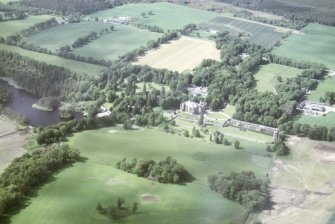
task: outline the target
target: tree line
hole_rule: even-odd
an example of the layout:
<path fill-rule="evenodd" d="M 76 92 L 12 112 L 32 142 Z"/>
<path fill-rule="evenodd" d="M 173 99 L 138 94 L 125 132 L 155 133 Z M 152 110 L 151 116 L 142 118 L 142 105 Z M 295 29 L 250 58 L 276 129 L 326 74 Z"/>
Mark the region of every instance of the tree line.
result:
<path fill-rule="evenodd" d="M 334 26 L 335 24 L 335 18 L 334 9 L 335 5 L 334 1 L 330 0 L 315 1 L 297 0 L 290 1 L 286 0 L 261 0 L 263 1 L 255 0 L 217 0 L 220 2 L 228 3 L 228 4 L 253 10 L 257 10 L 264 11 L 276 14 L 284 17 L 291 20 L 298 20 L 302 21 L 306 23 L 317 22 L 322 24 Z"/>
<path fill-rule="evenodd" d="M 154 2 L 154 0 L 74 0 L 70 1 L 64 0 L 55 1 L 51 0 L 24 0 L 17 3 L 18 4 L 30 7 L 36 8 L 40 8 L 49 10 L 56 14 L 67 15 L 75 13 L 86 15 L 90 14 L 94 12 L 123 5 L 124 4 L 132 3 L 149 2 Z"/>
<path fill-rule="evenodd" d="M 268 181 L 257 178 L 254 172 L 250 171 L 244 171 L 240 173 L 231 172 L 230 174 L 221 173 L 207 177 L 210 189 L 220 194 L 225 198 L 239 203 L 248 209 L 252 211 L 260 211 L 266 208 L 270 200 L 270 195 L 268 191 Z"/>
<path fill-rule="evenodd" d="M 184 183 L 190 181 L 190 176 L 189 172 L 185 168 L 185 167 L 180 164 L 174 159 L 168 156 L 164 159 L 157 162 L 151 159 L 147 159 L 138 161 L 137 159 L 133 159 L 132 161 L 128 162 L 126 158 L 122 159 L 121 161 L 117 162 L 116 167 L 126 172 L 135 174 L 140 177 L 148 178 L 152 179 L 161 183 L 168 183 L 179 184 Z"/>
<path fill-rule="evenodd" d="M 3 172 L 0 177 L 0 219 L 6 220 L 6 216 L 10 215 L 14 208 L 20 208 L 35 189 L 43 184 L 48 180 L 58 171 L 65 166 L 80 160 L 80 156 L 79 151 L 64 144 L 54 145 L 48 147 L 36 149 L 30 153 L 27 153 L 22 156 L 15 159 L 13 161 Z"/>

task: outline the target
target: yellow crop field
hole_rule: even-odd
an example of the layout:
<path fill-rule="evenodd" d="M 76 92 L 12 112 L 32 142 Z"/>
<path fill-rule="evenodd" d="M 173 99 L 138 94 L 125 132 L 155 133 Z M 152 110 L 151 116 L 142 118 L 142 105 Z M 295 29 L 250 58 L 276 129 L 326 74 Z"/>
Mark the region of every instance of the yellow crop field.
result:
<path fill-rule="evenodd" d="M 182 72 L 186 70 L 191 70 L 197 66 L 205 59 L 209 59 L 220 60 L 220 51 L 216 48 L 215 43 L 211 41 L 193 38 L 183 36 L 177 40 L 172 41 L 168 44 L 164 44 L 160 47 L 147 53 L 145 56 L 138 58 L 138 61 L 133 64 L 148 65 L 155 68 L 164 68 L 175 71 Z"/>

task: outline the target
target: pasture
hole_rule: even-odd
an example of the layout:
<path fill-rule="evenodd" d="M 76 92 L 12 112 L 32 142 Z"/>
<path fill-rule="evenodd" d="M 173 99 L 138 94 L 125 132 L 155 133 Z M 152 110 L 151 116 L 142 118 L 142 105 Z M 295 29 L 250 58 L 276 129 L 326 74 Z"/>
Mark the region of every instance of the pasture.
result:
<path fill-rule="evenodd" d="M 155 40 L 159 38 L 162 34 L 158 33 L 150 32 L 146 30 L 142 30 L 131 26 L 114 26 L 115 30 L 82 47 L 75 49 L 74 53 L 82 56 L 108 60 L 114 60 L 118 59 L 118 57 L 123 55 L 142 46 L 146 46 L 147 42 L 151 40 Z"/>
<path fill-rule="evenodd" d="M 262 65 L 254 76 L 255 80 L 257 81 L 256 88 L 259 92 L 263 92 L 267 91 L 271 92 L 275 92 L 274 89 L 276 85 L 279 81 L 276 79 L 280 76 L 284 82 L 286 79 L 295 77 L 300 74 L 301 74 L 302 70 L 300 69 L 295 68 L 287 66 L 276 64 L 268 64 L 266 65 Z"/>
<path fill-rule="evenodd" d="M 271 157 L 265 157 L 264 144 L 248 143 L 240 143 L 247 146 L 247 152 L 243 150 L 236 150 L 229 146 L 224 147 L 204 142 L 200 139 L 192 139 L 169 134 L 156 130 L 145 129 L 126 131 L 119 128 L 106 128 L 98 130 L 79 133 L 70 139 L 70 144 L 80 149 L 82 156 L 86 157 L 87 161 L 78 163 L 56 175 L 55 180 L 41 188 L 37 197 L 32 199 L 27 207 L 11 219 L 13 224 L 25 222 L 37 224 L 46 223 L 50 220 L 57 220 L 57 223 L 110 223 L 112 221 L 96 212 L 96 206 L 99 201 L 105 207 L 115 204 L 117 197 L 124 197 L 128 205 L 135 201 L 139 202 L 138 214 L 132 215 L 121 221 L 128 223 L 214 223 L 241 223 L 246 210 L 236 203 L 225 199 L 209 189 L 207 182 L 208 175 L 221 171 L 225 172 L 247 170 L 253 170 L 261 177 L 265 176 L 270 164 Z M 158 160 L 170 155 L 175 158 L 188 169 L 191 174 L 195 177 L 195 181 L 182 185 L 161 184 L 120 171 L 115 168 L 116 162 L 125 157 L 142 159 L 147 158 Z M 143 200 L 143 195 L 153 195 L 158 200 L 152 201 Z"/>
<path fill-rule="evenodd" d="M 12 52 L 17 53 L 23 56 L 29 57 L 33 59 L 47 63 L 52 65 L 64 67 L 74 72 L 81 73 L 85 73 L 92 76 L 96 76 L 106 69 L 106 67 L 98 65 L 90 64 L 73 60 L 67 59 L 62 58 L 57 56 L 46 54 L 41 53 L 27 50 L 14 46 L 4 45 L 6 44 L 0 44 L 0 50 L 3 50 Z"/>
<path fill-rule="evenodd" d="M 280 40 L 283 35 L 290 30 L 257 22 L 231 17 L 224 17 L 220 16 L 211 20 L 207 23 L 202 24 L 202 27 L 209 30 L 228 31 L 233 34 L 237 35 L 241 32 L 245 38 L 252 43 L 263 46 L 263 47 L 268 48 L 272 47 L 276 42 Z"/>
<path fill-rule="evenodd" d="M 335 27 L 327 26 L 313 23 L 315 24 L 310 24 L 303 29 L 303 34 L 293 34 L 283 41 L 282 40 L 282 45 L 274 49 L 273 53 L 280 56 L 289 57 L 296 60 L 301 61 L 307 61 L 325 64 L 329 69 L 335 69 L 335 42 L 334 38 L 335 34 Z"/>
<path fill-rule="evenodd" d="M 182 72 L 185 70 L 191 70 L 197 66 L 205 59 L 209 59 L 220 60 L 220 51 L 216 49 L 215 43 L 211 41 L 193 38 L 182 36 L 180 39 L 172 41 L 168 44 L 161 45 L 158 49 L 153 50 L 149 52 L 144 56 L 138 58 L 138 61 L 133 64 L 148 65 L 155 68 L 164 68 L 175 71 Z"/>
<path fill-rule="evenodd" d="M 322 223 L 332 223 L 331 218 L 334 211 L 335 203 L 334 179 L 335 173 L 335 144 L 327 142 L 314 141 L 304 138 L 294 137 L 290 137 L 288 141 L 288 145 L 291 149 L 290 156 L 277 158 L 274 162 L 274 166 L 272 170 L 271 187 L 272 200 L 276 203 L 271 212 L 265 211 L 260 215 L 259 219 L 264 223 L 278 224 L 295 223 L 303 223 L 307 224 Z"/>
<path fill-rule="evenodd" d="M 335 90 L 335 77 L 327 77 L 323 80 L 321 80 L 316 89 L 312 91 L 311 95 L 308 96 L 308 99 L 311 100 L 315 101 L 319 101 L 321 97 L 324 97 L 327 92 L 334 92 Z"/>
<path fill-rule="evenodd" d="M 84 22 L 78 23 L 67 24 L 55 26 L 31 36 L 25 38 L 22 40 L 30 44 L 43 47 L 53 51 L 57 50 L 61 47 L 67 45 L 71 46 L 73 42 L 79 38 L 87 35 L 93 32 L 99 33 L 102 29 L 109 29 L 111 25 L 102 23 L 90 22 Z"/>
<path fill-rule="evenodd" d="M 53 17 L 49 15 L 39 15 L 37 16 L 30 16 L 26 18 L 23 20 L 15 20 L 4 22 L 1 23 L 0 30 L 0 36 L 2 37 L 6 37 L 12 35 L 13 35 L 36 24 L 47 20 Z"/>
<path fill-rule="evenodd" d="M 331 112 L 323 116 L 316 116 L 304 115 L 300 114 L 295 117 L 295 122 L 297 122 L 303 124 L 316 125 L 325 126 L 329 128 L 335 128 L 335 112 Z"/>
<path fill-rule="evenodd" d="M 218 15 L 218 14 L 211 12 L 200 10 L 179 5 L 165 2 L 158 2 L 160 3 L 144 4 L 128 4 L 118 7 L 98 12 L 90 15 L 92 18 L 97 17 L 100 19 L 106 19 L 115 16 L 127 16 L 132 17 L 132 22 L 136 24 L 142 24 L 161 27 L 165 31 L 175 29 L 180 29 L 187 25 L 191 23 L 195 23 L 196 24 L 206 22 L 212 19 Z M 145 13 L 145 16 L 142 16 L 142 13 Z"/>

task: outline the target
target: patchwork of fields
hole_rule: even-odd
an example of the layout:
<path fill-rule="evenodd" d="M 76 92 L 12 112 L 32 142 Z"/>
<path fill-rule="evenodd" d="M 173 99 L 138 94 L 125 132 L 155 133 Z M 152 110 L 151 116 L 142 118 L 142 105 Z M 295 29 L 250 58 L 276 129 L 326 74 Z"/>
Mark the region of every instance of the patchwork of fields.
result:
<path fill-rule="evenodd" d="M 280 47 L 274 49 L 272 52 L 280 56 L 289 57 L 301 61 L 308 61 L 320 63 L 324 64 L 330 69 L 335 69 L 335 38 L 334 40 L 335 32 L 335 27 L 333 27 L 317 24 L 310 24 L 303 29 L 304 34 L 295 34 L 285 39 Z"/>
<path fill-rule="evenodd" d="M 201 23 L 206 22 L 218 16 L 218 14 L 212 12 L 204 11 L 187 7 L 169 3 L 165 2 L 158 2 L 160 3 L 144 4 L 129 4 L 103 11 L 98 12 L 89 16 L 92 17 L 97 17 L 100 19 L 106 19 L 115 16 L 128 16 L 133 18 L 133 22 L 137 24 L 142 24 L 156 26 L 160 27 L 166 31 L 174 29 L 179 29 L 191 23 Z M 142 13 L 146 13 L 146 15 L 142 17 Z"/>
<path fill-rule="evenodd" d="M 182 72 L 188 69 L 192 69 L 199 65 L 204 59 L 209 59 L 220 60 L 220 51 L 216 49 L 215 43 L 210 41 L 192 38 L 183 36 L 179 39 L 171 42 L 172 43 L 162 45 L 157 49 L 147 53 L 147 55 L 139 58 L 137 62 L 133 64 L 147 65 L 151 66 L 155 68 L 166 68 L 175 71 Z"/>
<path fill-rule="evenodd" d="M 109 29 L 111 25 L 102 23 L 95 23 L 83 22 L 81 23 L 76 23 L 60 25 L 53 27 L 26 38 L 25 37 L 23 41 L 27 42 L 28 44 L 32 44 L 46 48 L 53 51 L 57 50 L 61 47 L 67 45 L 71 46 L 75 40 L 76 41 L 79 38 L 87 35 L 91 32 L 98 32 L 104 29 Z"/>
<path fill-rule="evenodd" d="M 2 22 L 0 28 L 0 37 L 5 37 L 16 34 L 17 33 L 22 30 L 29 28 L 29 27 L 41 22 L 45 21 L 51 18 L 52 18 L 52 16 L 46 15 L 41 15 L 37 16 L 30 16 L 23 20 L 14 20 L 12 21 Z"/>
<path fill-rule="evenodd" d="M 276 85 L 278 82 L 277 77 L 281 77 L 284 82 L 286 79 L 295 77 L 300 74 L 301 74 L 302 70 L 300 69 L 295 68 L 287 66 L 276 64 L 268 64 L 260 67 L 260 68 L 254 76 L 256 81 L 257 81 L 256 89 L 261 92 L 269 91 L 271 92 L 275 92 L 274 89 Z"/>
<path fill-rule="evenodd" d="M 93 57 L 99 59 L 114 60 L 118 59 L 118 57 L 123 55 L 142 46 L 146 46 L 147 42 L 151 40 L 156 40 L 163 34 L 152 32 L 145 30 L 141 30 L 131 26 L 114 26 L 115 30 L 82 47 L 75 49 L 74 53 L 82 56 L 89 57 Z"/>
<path fill-rule="evenodd" d="M 18 53 L 23 56 L 29 57 L 33 59 L 41 61 L 52 65 L 64 67 L 75 72 L 80 73 L 85 73 L 90 75 L 95 76 L 99 74 L 104 70 L 107 68 L 103 66 L 90 64 L 73 60 L 67 59 L 62 58 L 57 56 L 46 54 L 36 52 L 23 49 L 18 47 L 6 45 L 4 44 L 0 44 L 0 50 L 10 51 L 16 53 Z"/>
<path fill-rule="evenodd" d="M 289 31 L 288 29 L 281 28 L 265 24 L 255 22 L 236 18 L 228 17 L 224 17 L 220 16 L 213 19 L 207 23 L 203 24 L 202 27 L 209 29 L 217 30 L 222 31 L 228 31 L 236 35 L 240 33 L 244 34 L 248 40 L 252 43 L 263 46 L 263 47 L 268 48 L 274 45 L 278 41 L 280 40 L 283 35 Z"/>

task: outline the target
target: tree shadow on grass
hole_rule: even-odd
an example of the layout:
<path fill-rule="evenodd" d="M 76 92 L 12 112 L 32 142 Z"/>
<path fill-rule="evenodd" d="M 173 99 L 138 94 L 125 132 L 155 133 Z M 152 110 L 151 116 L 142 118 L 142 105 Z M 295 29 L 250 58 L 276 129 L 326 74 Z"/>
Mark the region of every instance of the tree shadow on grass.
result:
<path fill-rule="evenodd" d="M 44 186 L 53 182 L 57 180 L 56 175 L 60 173 L 69 168 L 73 167 L 75 163 L 71 163 L 63 165 L 60 169 L 59 169 L 55 171 L 51 171 L 53 172 L 52 176 L 48 178 L 42 182 L 38 185 L 33 187 L 24 197 L 23 199 L 16 204 L 12 206 L 11 210 L 8 214 L 1 216 L 0 217 L 0 223 L 3 224 L 8 224 L 12 223 L 12 217 L 18 214 L 22 210 L 26 208 L 31 205 L 33 199 L 39 196 L 39 192 Z M 86 157 L 82 157 L 82 156 L 78 159 L 77 163 L 83 163 L 87 161 L 89 159 Z"/>

